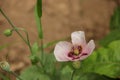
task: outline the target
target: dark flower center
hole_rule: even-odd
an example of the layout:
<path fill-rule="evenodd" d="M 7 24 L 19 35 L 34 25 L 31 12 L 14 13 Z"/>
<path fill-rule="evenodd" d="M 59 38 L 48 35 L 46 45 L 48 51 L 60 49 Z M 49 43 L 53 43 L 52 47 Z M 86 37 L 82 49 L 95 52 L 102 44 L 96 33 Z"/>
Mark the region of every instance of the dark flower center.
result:
<path fill-rule="evenodd" d="M 71 50 L 68 54 L 68 57 L 71 57 L 73 59 L 78 59 L 80 57 L 77 55 L 81 54 L 82 50 L 82 47 L 80 46 L 74 46 L 74 48 L 73 46 Z"/>

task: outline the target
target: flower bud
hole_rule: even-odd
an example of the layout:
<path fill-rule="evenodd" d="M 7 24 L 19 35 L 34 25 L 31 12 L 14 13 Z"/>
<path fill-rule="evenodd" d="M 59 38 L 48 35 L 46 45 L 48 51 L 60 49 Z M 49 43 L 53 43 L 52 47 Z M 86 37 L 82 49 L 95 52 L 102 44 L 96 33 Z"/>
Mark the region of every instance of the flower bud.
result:
<path fill-rule="evenodd" d="M 4 35 L 8 37 L 12 35 L 12 30 L 8 29 L 7 28 L 4 32 Z"/>
<path fill-rule="evenodd" d="M 72 64 L 75 69 L 79 69 L 80 67 L 80 61 L 74 61 Z"/>
<path fill-rule="evenodd" d="M 5 71 L 10 71 L 10 66 L 8 62 L 6 61 L 1 61 L 0 64 L 0 68 Z"/>

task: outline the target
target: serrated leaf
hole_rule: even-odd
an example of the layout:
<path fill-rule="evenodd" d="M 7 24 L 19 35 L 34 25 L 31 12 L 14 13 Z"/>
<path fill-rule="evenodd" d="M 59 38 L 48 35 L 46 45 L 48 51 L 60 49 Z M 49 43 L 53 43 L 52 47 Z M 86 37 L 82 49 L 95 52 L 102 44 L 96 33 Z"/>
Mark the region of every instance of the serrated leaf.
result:
<path fill-rule="evenodd" d="M 103 38 L 100 42 L 101 45 L 106 47 L 107 45 L 113 41 L 118 40 L 120 40 L 120 30 L 113 30 L 115 31 L 111 31 L 105 38 Z"/>
<path fill-rule="evenodd" d="M 80 71 L 83 72 L 93 72 L 97 73 L 111 77 L 114 77 L 115 78 L 120 76 L 120 40 L 113 42 L 109 44 L 108 48 L 105 48 L 103 47 L 94 52 L 93 54 L 83 61 L 82 62 Z"/>
<path fill-rule="evenodd" d="M 24 80 L 50 80 L 49 76 L 41 73 L 41 69 L 40 69 L 36 66 L 32 66 L 26 69 L 21 73 L 20 78 L 22 78 Z"/>

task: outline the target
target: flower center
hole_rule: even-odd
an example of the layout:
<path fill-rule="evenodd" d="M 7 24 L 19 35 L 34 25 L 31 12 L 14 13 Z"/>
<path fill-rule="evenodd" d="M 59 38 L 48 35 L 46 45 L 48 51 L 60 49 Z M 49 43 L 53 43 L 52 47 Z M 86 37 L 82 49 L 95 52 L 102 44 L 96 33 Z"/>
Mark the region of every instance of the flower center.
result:
<path fill-rule="evenodd" d="M 80 46 L 76 46 L 78 47 L 73 47 L 73 54 L 75 55 L 79 55 L 82 51 L 82 47 Z"/>
<path fill-rule="evenodd" d="M 73 59 L 78 59 L 79 57 L 79 53 L 80 55 L 82 51 L 82 47 L 80 46 L 74 46 L 70 52 L 68 53 L 68 57 L 71 57 Z"/>
<path fill-rule="evenodd" d="M 73 51 L 75 55 L 79 55 L 79 50 L 78 49 L 74 49 L 74 51 Z"/>

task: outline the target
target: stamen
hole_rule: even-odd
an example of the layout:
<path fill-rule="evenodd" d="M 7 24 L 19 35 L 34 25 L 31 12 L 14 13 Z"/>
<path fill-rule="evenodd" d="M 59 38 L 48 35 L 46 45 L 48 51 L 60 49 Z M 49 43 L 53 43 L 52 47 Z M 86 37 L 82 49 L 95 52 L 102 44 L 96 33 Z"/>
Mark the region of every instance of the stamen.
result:
<path fill-rule="evenodd" d="M 74 49 L 74 53 L 75 55 L 79 55 L 79 49 Z"/>
<path fill-rule="evenodd" d="M 79 55 L 82 51 L 82 47 L 80 46 L 76 46 L 78 47 L 75 47 L 73 51 L 74 53 L 74 55 Z"/>
<path fill-rule="evenodd" d="M 68 57 L 71 57 L 74 61 L 74 59 L 78 59 L 80 57 L 77 55 L 81 54 L 82 50 L 82 47 L 80 46 L 74 46 L 76 47 L 72 47 L 71 51 L 68 53 Z"/>

